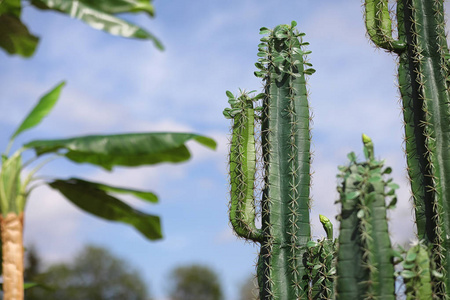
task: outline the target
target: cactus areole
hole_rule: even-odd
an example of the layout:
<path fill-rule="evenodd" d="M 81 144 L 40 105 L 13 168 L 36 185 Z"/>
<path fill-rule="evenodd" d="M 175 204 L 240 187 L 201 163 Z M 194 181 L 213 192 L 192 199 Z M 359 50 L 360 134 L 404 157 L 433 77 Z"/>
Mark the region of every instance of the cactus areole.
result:
<path fill-rule="evenodd" d="M 260 299 L 275 299 L 284 300 L 303 299 L 308 293 L 309 284 L 307 270 L 304 261 L 308 251 L 307 244 L 311 239 L 309 211 L 310 207 L 310 135 L 309 126 L 310 120 L 305 76 L 315 72 L 305 60 L 307 54 L 302 39 L 303 34 L 295 29 L 296 22 L 290 25 L 279 25 L 273 31 L 263 27 L 260 32 L 265 35 L 261 40 L 258 55 L 260 59 L 256 65 L 259 70 L 255 74 L 263 79 L 265 84 L 263 93 L 253 98 L 244 93 L 237 98 L 227 91 L 231 107 L 224 110 L 225 116 L 233 119 L 233 130 L 230 151 L 230 171 L 231 193 L 230 218 L 235 231 L 239 236 L 260 243 L 261 247 L 257 270 L 260 289 Z M 254 126 L 255 112 L 261 127 L 262 161 L 264 175 L 261 204 L 261 229 L 255 226 L 255 199 L 254 194 L 255 180 L 255 147 Z M 261 99 L 262 107 L 253 107 Z"/>

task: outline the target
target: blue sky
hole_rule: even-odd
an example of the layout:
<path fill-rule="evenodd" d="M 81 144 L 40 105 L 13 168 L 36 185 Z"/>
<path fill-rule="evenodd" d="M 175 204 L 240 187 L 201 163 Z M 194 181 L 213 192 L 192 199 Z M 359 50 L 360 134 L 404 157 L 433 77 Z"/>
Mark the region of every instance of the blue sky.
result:
<path fill-rule="evenodd" d="M 362 158 L 361 135 L 364 131 L 375 141 L 376 157 L 383 158 L 394 168 L 393 177 L 401 186 L 397 208 L 390 216 L 393 241 L 405 244 L 414 236 L 403 152 L 401 112 L 398 100 L 395 57 L 373 47 L 366 37 L 360 1 L 342 0 L 311 0 L 274 2 L 250 0 L 208 1 L 155 0 L 156 19 L 143 16 L 125 16 L 149 30 L 161 39 L 166 48 L 164 52 L 157 51 L 151 43 L 114 37 L 93 29 L 78 21 L 55 13 L 38 11 L 31 7 L 25 8 L 23 18 L 33 32 L 42 38 L 35 57 L 29 60 L 0 53 L 0 105 L 0 148 L 4 149 L 10 134 L 41 95 L 62 80 L 68 81 L 59 102 L 50 116 L 37 128 L 20 136 L 16 145 L 37 138 L 60 138 L 83 134 L 140 131 L 187 131 L 208 135 L 218 142 L 218 150 L 214 152 L 190 143 L 193 159 L 181 165 L 163 165 L 130 169 L 118 168 L 109 173 L 88 166 L 56 161 L 44 168 L 41 174 L 65 177 L 76 176 L 114 184 L 152 190 L 160 196 L 160 204 L 145 205 L 133 199 L 127 199 L 144 210 L 161 216 L 165 238 L 157 242 L 149 242 L 130 227 L 100 220 L 82 213 L 55 192 L 43 187 L 33 191 L 26 212 L 25 239 L 27 244 L 34 244 L 47 263 L 67 260 L 87 243 L 107 247 L 139 268 L 148 282 L 152 295 L 158 300 L 166 299 L 168 273 L 174 266 L 196 262 L 209 265 L 219 273 L 224 286 L 227 300 L 237 300 L 239 287 L 253 271 L 258 247 L 233 237 L 227 218 L 228 196 L 226 168 L 229 121 L 222 117 L 222 111 L 227 105 L 226 89 L 236 93 L 240 89 L 261 90 L 261 82 L 254 75 L 260 26 L 270 27 L 297 21 L 299 30 L 306 33 L 305 41 L 310 42 L 310 60 L 317 72 L 309 78 L 310 102 L 314 117 L 313 130 L 314 172 L 312 194 L 314 201 L 311 215 L 315 237 L 324 236 L 318 221 L 318 213 L 326 215 L 337 225 L 334 218 L 338 210 L 334 203 L 337 198 L 336 183 L 337 166 L 346 163 L 346 154 L 353 150 Z"/>

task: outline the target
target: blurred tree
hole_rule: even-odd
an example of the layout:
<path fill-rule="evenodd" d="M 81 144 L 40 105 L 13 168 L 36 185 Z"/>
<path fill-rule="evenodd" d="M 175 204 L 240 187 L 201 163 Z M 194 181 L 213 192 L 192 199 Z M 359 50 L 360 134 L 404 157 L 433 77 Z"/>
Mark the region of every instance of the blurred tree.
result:
<path fill-rule="evenodd" d="M 259 300 L 259 290 L 257 280 L 255 276 L 251 275 L 242 285 L 240 291 L 240 300 Z"/>
<path fill-rule="evenodd" d="M 223 295 L 222 290 L 218 276 L 215 272 L 208 267 L 199 265 L 192 265 L 188 266 L 183 266 L 175 268 L 170 275 L 170 300 L 219 300 L 223 299 Z"/>
<path fill-rule="evenodd" d="M 34 245 L 33 245 L 26 247 L 25 256 L 25 262 L 24 275 L 25 281 L 33 281 L 33 278 L 39 274 L 41 270 L 41 260 Z"/>
<path fill-rule="evenodd" d="M 32 284 L 39 280 L 39 275 L 42 270 L 42 262 L 36 249 L 34 245 L 26 247 L 25 257 L 24 280 L 25 284 Z M 36 296 L 37 288 L 30 288 L 25 290 L 26 300 L 36 300 L 43 299 Z"/>
<path fill-rule="evenodd" d="M 138 272 L 132 268 L 124 261 L 113 256 L 108 250 L 93 246 L 88 246 L 80 253 L 76 257 L 72 263 L 67 264 L 61 263 L 50 266 L 47 271 L 33 278 L 38 283 L 43 285 L 27 289 L 25 297 L 26 300 L 59 300 L 63 299 L 72 300 L 149 300 L 147 288 L 142 278 Z"/>

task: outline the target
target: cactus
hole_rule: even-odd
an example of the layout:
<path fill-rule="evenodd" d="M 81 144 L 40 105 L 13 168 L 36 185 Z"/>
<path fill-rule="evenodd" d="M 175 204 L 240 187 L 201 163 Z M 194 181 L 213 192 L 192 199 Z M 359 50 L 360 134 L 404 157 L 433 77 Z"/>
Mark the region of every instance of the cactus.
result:
<path fill-rule="evenodd" d="M 392 23 L 388 9 L 388 0 L 365 0 L 366 27 L 369 35 L 375 45 L 397 54 L 399 58 L 398 78 L 403 108 L 407 162 L 414 203 L 418 237 L 428 245 L 432 245 L 432 259 L 438 273 L 445 275 L 443 281 L 437 280 L 433 287 L 435 296 L 448 298 L 450 294 L 450 190 L 446 188 L 450 183 L 450 163 L 449 158 L 450 138 L 448 134 L 450 127 L 448 49 L 446 39 L 443 4 L 443 0 L 420 1 L 416 0 L 397 0 L 397 39 L 392 34 Z"/>
<path fill-rule="evenodd" d="M 395 190 L 398 186 L 390 180 L 383 180 L 383 175 L 391 172 L 391 168 L 383 168 L 383 162 L 374 159 L 373 143 L 369 137 L 363 134 L 364 150 L 367 161 L 362 163 L 357 163 L 355 153 L 349 153 L 350 163 L 349 167 L 340 167 L 341 173 L 338 177 L 342 179 L 342 185 L 338 187 L 342 209 L 340 217 L 340 229 L 337 264 L 337 299 L 395 299 L 393 253 L 389 236 L 386 215 L 386 197 L 393 198 L 387 207 L 393 207 L 396 203 Z"/>
<path fill-rule="evenodd" d="M 334 299 L 334 282 L 336 270 L 335 265 L 336 244 L 336 240 L 333 240 L 333 226 L 330 220 L 326 217 L 322 215 L 318 215 L 327 235 L 327 237 L 315 241 L 311 241 L 308 243 L 309 251 L 307 260 L 307 264 L 309 268 L 309 279 L 311 288 L 309 289 L 308 299 Z"/>
<path fill-rule="evenodd" d="M 387 224 L 386 210 L 395 206 L 397 184 L 383 178 L 393 170 L 375 159 L 372 140 L 363 134 L 365 162 L 357 162 L 355 153 L 349 154 L 350 166 L 340 167 L 341 185 L 338 189 L 342 208 L 339 240 L 333 240 L 331 223 L 324 216 L 320 218 L 328 237 L 312 242 L 309 216 L 310 153 L 309 111 L 305 76 L 314 72 L 307 61 L 302 36 L 295 28 L 296 23 L 277 26 L 273 31 L 263 27 L 260 32 L 266 35 L 259 46 L 256 76 L 263 78 L 264 92 L 255 96 L 245 92 L 235 97 L 231 92 L 227 92 L 231 108 L 226 108 L 223 115 L 233 120 L 229 167 L 231 191 L 230 220 L 236 234 L 245 239 L 261 244 L 257 270 L 260 298 L 265 300 L 322 299 L 394 299 L 402 294 L 395 291 L 396 280 L 403 280 L 407 299 L 448 299 L 450 295 L 450 192 L 445 189 L 450 173 L 450 137 L 446 128 L 450 124 L 448 50 L 445 39 L 442 1 L 397 0 L 398 39 L 393 36 L 388 0 L 366 0 L 366 25 L 370 38 L 376 45 L 399 55 L 399 80 L 404 112 L 407 161 L 414 201 L 419 242 L 402 255 L 392 249 Z M 395 257 L 401 258 L 401 271 L 394 273 Z M 260 218 L 261 228 L 256 225 Z"/>
<path fill-rule="evenodd" d="M 432 271 L 429 256 L 429 252 L 426 246 L 422 243 L 418 242 L 407 251 L 403 266 L 404 270 L 400 274 L 404 280 L 406 288 L 406 299 L 432 299 L 431 277 Z M 433 274 L 437 277 L 441 277 L 439 275 Z"/>
<path fill-rule="evenodd" d="M 260 33 L 269 35 L 262 37 L 258 55 L 260 59 L 256 65 L 260 71 L 254 73 L 265 81 L 264 92 L 252 98 L 245 92 L 237 98 L 227 91 L 231 107 L 224 110 L 225 116 L 233 119 L 233 130 L 230 151 L 230 172 L 231 194 L 230 217 L 232 225 L 238 236 L 261 244 L 258 265 L 258 281 L 260 289 L 260 300 L 279 299 L 288 300 L 305 298 L 309 291 L 308 269 L 304 261 L 308 252 L 307 244 L 311 238 L 309 211 L 310 207 L 309 193 L 310 187 L 310 139 L 309 124 L 310 120 L 305 75 L 315 72 L 305 60 L 307 53 L 304 49 L 303 33 L 299 33 L 295 28 L 296 23 L 292 21 L 291 25 L 279 25 L 273 31 L 263 27 Z M 255 210 L 256 202 L 254 189 L 259 183 L 255 182 L 255 140 L 261 142 L 262 156 L 257 159 L 262 160 L 264 177 L 261 204 L 261 229 L 255 226 Z M 261 137 L 254 137 L 254 125 L 261 127 Z M 260 99 L 263 106 L 253 108 Z"/>

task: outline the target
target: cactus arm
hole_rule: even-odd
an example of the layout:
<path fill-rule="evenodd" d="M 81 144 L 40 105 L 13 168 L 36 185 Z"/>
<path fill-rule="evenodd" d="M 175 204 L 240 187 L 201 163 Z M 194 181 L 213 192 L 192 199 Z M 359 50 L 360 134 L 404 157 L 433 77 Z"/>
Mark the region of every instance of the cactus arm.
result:
<path fill-rule="evenodd" d="M 391 21 L 389 13 L 388 0 L 365 0 L 365 22 L 368 34 L 373 43 L 377 46 L 393 52 L 399 53 L 403 52 L 406 48 L 406 44 L 403 39 L 403 36 L 399 34 L 399 40 L 395 40 L 392 36 Z M 397 20 L 400 22 L 402 20 Z"/>
<path fill-rule="evenodd" d="M 262 233 L 260 229 L 256 228 L 255 221 L 255 216 L 254 182 L 256 162 L 254 131 L 254 112 L 252 100 L 248 95 L 244 93 L 238 98 L 234 98 L 232 94 L 227 92 L 232 109 L 225 109 L 224 114 L 228 117 L 233 119 L 233 129 L 229 161 L 231 193 L 230 216 L 230 221 L 236 234 L 241 237 L 260 242 L 262 241 Z"/>
<path fill-rule="evenodd" d="M 387 225 L 385 198 L 387 194 L 392 195 L 393 191 L 386 192 L 387 187 L 395 189 L 396 185 L 383 181 L 383 163 L 373 160 L 373 142 L 366 136 L 362 136 L 366 153 L 372 153 L 372 160 L 369 155 L 367 163 L 358 163 L 353 159 L 350 166 L 342 168 L 343 172 L 340 176 L 343 180 L 343 185 L 339 189 L 342 207 L 337 270 L 338 275 L 337 284 L 337 299 L 395 299 L 394 288 L 395 281 L 394 277 L 393 256 Z"/>

